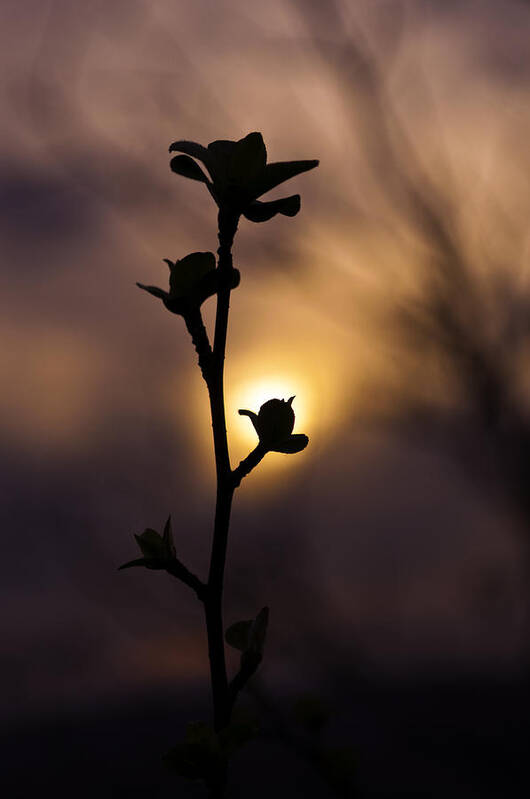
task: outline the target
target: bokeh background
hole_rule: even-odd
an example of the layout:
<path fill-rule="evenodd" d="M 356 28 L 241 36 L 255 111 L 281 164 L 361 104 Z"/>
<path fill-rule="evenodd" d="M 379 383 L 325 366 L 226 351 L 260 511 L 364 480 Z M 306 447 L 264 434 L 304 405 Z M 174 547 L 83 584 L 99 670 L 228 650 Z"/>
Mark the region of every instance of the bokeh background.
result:
<path fill-rule="evenodd" d="M 190 592 L 163 574 L 115 568 L 137 554 L 132 535 L 172 517 L 178 553 L 190 568 L 204 576 L 209 554 L 214 482 L 207 399 L 183 323 L 135 287 L 135 280 L 164 286 L 168 272 L 161 260 L 216 247 L 215 207 L 203 186 L 171 174 L 167 147 L 174 140 L 238 139 L 253 130 L 262 131 L 271 161 L 319 157 L 320 167 L 276 191 L 302 194 L 301 214 L 258 225 L 242 220 L 234 251 L 242 282 L 233 296 L 227 362 L 227 411 L 234 464 L 253 446 L 252 428 L 236 409 L 295 394 L 296 431 L 308 433 L 311 445 L 299 456 L 271 455 L 244 483 L 235 502 L 226 583 L 227 623 L 271 607 L 271 626 L 260 688 L 283 712 L 300 693 L 311 690 L 335 708 L 331 737 L 356 748 L 361 796 L 518 796 L 526 715 L 530 592 L 529 412 L 530 6 L 522 0 L 336 0 L 178 0 L 3 0 L 0 67 L 3 112 L 0 204 L 2 329 L 0 413 L 3 545 L 2 710 L 9 797 L 25 797 L 52 785 L 56 796 L 185 796 L 189 790 L 159 774 L 157 756 L 179 738 L 187 720 L 207 716 L 208 671 L 202 616 Z M 286 795 L 327 795 L 302 758 L 254 745 L 247 763 L 266 764 L 247 797 L 278 792 L 278 763 L 283 763 Z"/>

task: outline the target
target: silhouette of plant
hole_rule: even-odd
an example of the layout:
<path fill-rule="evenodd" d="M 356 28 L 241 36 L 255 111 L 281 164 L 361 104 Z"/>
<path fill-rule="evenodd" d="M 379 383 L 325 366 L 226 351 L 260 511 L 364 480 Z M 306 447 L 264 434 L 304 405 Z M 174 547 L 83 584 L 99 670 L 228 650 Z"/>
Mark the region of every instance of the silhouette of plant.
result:
<path fill-rule="evenodd" d="M 180 776 L 204 781 L 211 797 L 223 797 L 226 793 L 228 759 L 233 752 L 255 733 L 255 722 L 234 717 L 234 708 L 239 694 L 259 667 L 262 660 L 269 616 L 268 608 L 264 606 L 254 618 L 238 622 L 224 631 L 222 608 L 225 563 L 232 501 L 235 490 L 269 451 L 296 454 L 308 445 L 308 436 L 293 433 L 295 417 L 292 407 L 294 396 L 287 400 L 271 398 L 258 411 L 240 410 L 240 414 L 249 416 L 258 434 L 258 444 L 235 470 L 231 468 L 226 428 L 224 397 L 224 363 L 231 291 L 239 286 L 240 276 L 232 261 L 232 246 L 241 215 L 253 222 L 267 221 L 276 215 L 295 216 L 300 209 L 300 195 L 264 202 L 256 199 L 285 181 L 319 165 L 316 160 L 267 163 L 266 148 L 260 133 L 254 131 L 238 141 L 214 141 L 206 147 L 191 141 L 176 141 L 168 151 L 181 153 L 171 159 L 171 168 L 176 174 L 204 183 L 218 207 L 218 260 L 211 252 L 194 252 L 174 262 L 164 258 L 169 268 L 169 291 L 139 283 L 139 287 L 161 300 L 170 312 L 182 316 L 198 356 L 198 361 L 209 395 L 217 481 L 216 504 L 209 573 L 206 583 L 190 572 L 177 557 L 169 517 L 162 535 L 150 528 L 135 537 L 143 556 L 126 563 L 119 569 L 139 566 L 166 571 L 193 589 L 204 608 L 207 632 L 213 707 L 213 725 L 195 723 L 188 725 L 186 738 L 166 755 L 166 761 Z M 212 347 L 201 314 L 201 304 L 212 295 L 218 298 Z M 232 679 L 228 678 L 225 657 L 225 642 L 241 652 L 239 669 Z M 196 161 L 205 165 L 206 173 Z"/>

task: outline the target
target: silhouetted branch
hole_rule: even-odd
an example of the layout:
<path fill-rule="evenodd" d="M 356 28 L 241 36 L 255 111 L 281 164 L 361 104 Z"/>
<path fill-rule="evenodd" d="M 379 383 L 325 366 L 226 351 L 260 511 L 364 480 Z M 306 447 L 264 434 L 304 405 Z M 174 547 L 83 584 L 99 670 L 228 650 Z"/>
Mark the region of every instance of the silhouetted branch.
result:
<path fill-rule="evenodd" d="M 206 598 L 207 586 L 194 574 L 187 569 L 181 561 L 177 559 L 173 559 L 166 567 L 166 571 L 194 590 L 201 601 L 204 602 Z"/>
<path fill-rule="evenodd" d="M 184 320 L 189 333 L 198 356 L 198 361 L 202 375 L 207 384 L 208 384 L 213 355 L 207 332 L 204 325 L 200 309 L 196 308 L 184 315 Z"/>
<path fill-rule="evenodd" d="M 229 684 L 230 702 L 231 708 L 235 703 L 238 695 L 244 688 L 253 675 L 254 675 L 262 661 L 262 655 L 259 653 L 244 653 L 241 659 L 241 663 L 240 668 Z"/>
<path fill-rule="evenodd" d="M 220 280 L 217 303 L 212 369 L 209 375 L 208 383 L 214 442 L 217 482 L 216 508 L 208 584 L 208 593 L 205 605 L 214 712 L 214 727 L 217 732 L 228 724 L 230 714 L 228 696 L 228 682 L 225 657 L 222 612 L 223 581 L 231 507 L 234 489 L 230 480 L 231 472 L 228 448 L 224 401 L 224 365 L 231 286 L 232 260 L 231 249 L 239 218 L 219 211 L 219 231 L 218 265 Z"/>
<path fill-rule="evenodd" d="M 264 222 L 279 214 L 292 218 L 300 209 L 300 196 L 296 195 L 268 202 L 258 201 L 259 197 L 287 180 L 318 165 L 316 160 L 267 163 L 266 148 L 260 133 L 254 132 L 236 142 L 221 140 L 210 143 L 207 148 L 194 142 L 179 140 L 170 145 L 170 152 L 181 153 L 171 159 L 171 168 L 176 174 L 205 184 L 218 207 L 218 261 L 211 252 L 194 252 L 174 262 L 164 258 L 169 268 L 169 291 L 150 285 L 138 284 L 140 288 L 160 300 L 171 313 L 183 316 L 197 354 L 200 368 L 208 389 L 213 433 L 217 486 L 215 516 L 208 580 L 206 585 L 177 559 L 169 517 L 162 536 L 150 527 L 135 537 L 145 557 L 122 566 L 142 565 L 152 569 L 164 569 L 194 590 L 205 609 L 213 704 L 214 730 L 203 724 L 190 725 L 188 739 L 168 753 L 176 772 L 183 776 L 203 779 L 212 799 L 220 799 L 225 796 L 228 756 L 223 753 L 235 699 L 261 662 L 268 619 L 268 607 L 262 608 L 254 620 L 235 624 L 236 630 L 244 626 L 245 638 L 240 670 L 228 686 L 222 608 L 223 585 L 231 507 L 235 489 L 269 450 L 290 453 L 300 452 L 307 444 L 307 435 L 292 435 L 294 416 L 290 401 L 271 399 L 255 415 L 260 443 L 233 473 L 231 468 L 228 447 L 224 399 L 224 366 L 231 290 L 239 286 L 240 274 L 232 266 L 232 247 L 241 214 L 252 222 Z M 215 294 L 217 301 L 213 349 L 204 325 L 200 309 L 202 303 Z M 204 163 L 209 176 L 202 170 L 196 161 Z"/>
<path fill-rule="evenodd" d="M 234 488 L 239 487 L 243 478 L 247 476 L 259 463 L 267 453 L 266 448 L 260 443 L 253 449 L 246 458 L 242 460 L 237 468 L 233 470 L 232 475 L 233 484 Z"/>

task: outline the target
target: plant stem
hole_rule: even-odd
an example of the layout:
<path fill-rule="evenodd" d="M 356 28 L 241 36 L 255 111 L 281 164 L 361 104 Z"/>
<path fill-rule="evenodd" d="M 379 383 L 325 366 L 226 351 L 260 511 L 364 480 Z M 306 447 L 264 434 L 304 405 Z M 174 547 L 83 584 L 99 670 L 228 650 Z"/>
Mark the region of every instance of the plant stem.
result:
<path fill-rule="evenodd" d="M 188 331 L 190 335 L 198 357 L 199 366 L 203 377 L 208 386 L 212 357 L 212 352 L 202 317 L 201 312 L 199 308 L 192 308 L 184 316 L 184 320 Z"/>
<path fill-rule="evenodd" d="M 267 453 L 267 449 L 260 443 L 253 449 L 246 458 L 240 462 L 239 466 L 232 472 L 232 477 L 234 489 L 238 487 L 245 476 L 247 476 L 259 463 Z"/>
<path fill-rule="evenodd" d="M 224 399 L 224 367 L 228 321 L 232 264 L 231 246 L 237 229 L 238 217 L 219 210 L 219 232 L 218 265 L 220 281 L 217 302 L 213 355 L 207 381 L 209 393 L 215 455 L 217 486 L 215 519 L 205 609 L 213 702 L 214 730 L 219 731 L 228 725 L 231 712 L 225 657 L 222 609 L 223 584 L 230 516 L 234 486 L 232 480 L 227 438 Z M 223 796 L 224 787 L 219 787 L 216 795 Z"/>

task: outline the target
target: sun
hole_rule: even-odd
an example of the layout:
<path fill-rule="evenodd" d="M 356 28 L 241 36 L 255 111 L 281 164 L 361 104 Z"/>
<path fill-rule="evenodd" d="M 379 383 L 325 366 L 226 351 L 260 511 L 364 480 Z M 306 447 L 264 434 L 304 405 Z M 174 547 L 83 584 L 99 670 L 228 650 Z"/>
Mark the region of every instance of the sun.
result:
<path fill-rule="evenodd" d="M 294 433 L 305 433 L 312 442 L 315 431 L 315 420 L 317 416 L 318 394 L 309 377 L 303 375 L 291 364 L 284 371 L 280 369 L 262 372 L 253 378 L 253 368 L 247 363 L 237 365 L 225 387 L 225 398 L 226 420 L 231 462 L 234 467 L 254 449 L 258 442 L 257 434 L 249 418 L 238 414 L 239 409 L 246 409 L 258 413 L 261 406 L 270 399 L 288 399 L 294 396 L 292 405 L 295 415 Z M 212 448 L 211 425 L 204 423 L 209 410 L 204 387 L 197 379 L 188 383 L 194 387 L 187 404 L 187 413 L 192 409 L 193 421 L 186 428 L 195 435 L 190 441 L 190 448 L 197 453 L 199 466 L 202 476 L 212 471 Z M 278 475 L 291 471 L 301 456 L 296 456 L 279 453 L 270 453 L 258 467 L 263 479 L 257 482 L 261 489 Z"/>

